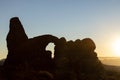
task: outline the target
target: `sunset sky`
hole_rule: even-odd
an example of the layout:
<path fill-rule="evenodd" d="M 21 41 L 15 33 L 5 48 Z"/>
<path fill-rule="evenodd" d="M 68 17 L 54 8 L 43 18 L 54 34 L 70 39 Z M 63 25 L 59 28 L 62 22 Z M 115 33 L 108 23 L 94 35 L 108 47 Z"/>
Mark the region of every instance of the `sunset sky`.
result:
<path fill-rule="evenodd" d="M 120 53 L 116 53 L 114 45 L 114 44 L 118 44 L 117 48 L 120 48 L 119 44 L 120 38 L 120 0 L 0 0 L 0 59 L 5 58 L 7 54 L 6 39 L 7 34 L 9 30 L 9 22 L 10 18 L 17 16 L 21 21 L 24 27 L 25 31 L 29 38 L 45 34 L 51 34 L 56 36 L 60 38 L 60 37 L 64 37 L 68 40 L 73 40 L 86 38 L 90 38 L 95 42 L 96 46 L 96 51 L 100 57 L 116 57 L 120 56 Z M 115 42 L 118 41 L 118 43 Z"/>

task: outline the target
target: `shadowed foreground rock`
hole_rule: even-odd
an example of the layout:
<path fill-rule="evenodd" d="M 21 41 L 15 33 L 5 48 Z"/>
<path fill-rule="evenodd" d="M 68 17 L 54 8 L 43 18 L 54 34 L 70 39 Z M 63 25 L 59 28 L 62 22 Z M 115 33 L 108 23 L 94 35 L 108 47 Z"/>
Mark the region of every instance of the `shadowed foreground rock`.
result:
<path fill-rule="evenodd" d="M 8 53 L 7 58 L 4 64 L 4 74 L 7 80 L 105 80 L 104 77 L 104 70 L 102 65 L 100 61 L 98 60 L 96 52 L 94 51 L 96 47 L 94 42 L 89 38 L 86 38 L 82 40 L 77 39 L 76 41 L 66 41 L 66 39 L 64 37 L 59 39 L 57 37 L 50 35 L 43 35 L 29 39 L 26 34 L 21 23 L 17 17 L 15 17 L 10 20 L 10 28 L 9 32 L 7 36 L 7 41 Z M 51 58 L 51 51 L 46 51 L 46 46 L 51 42 L 52 42 L 56 45 L 55 46 L 54 58 Z"/>

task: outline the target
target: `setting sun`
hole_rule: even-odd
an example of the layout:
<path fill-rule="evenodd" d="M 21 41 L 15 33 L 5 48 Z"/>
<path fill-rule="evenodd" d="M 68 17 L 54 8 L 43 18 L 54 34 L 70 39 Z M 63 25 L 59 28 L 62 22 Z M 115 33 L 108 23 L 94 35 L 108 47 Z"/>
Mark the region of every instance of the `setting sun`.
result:
<path fill-rule="evenodd" d="M 120 38 L 119 38 L 115 40 L 112 46 L 116 56 L 120 56 Z"/>

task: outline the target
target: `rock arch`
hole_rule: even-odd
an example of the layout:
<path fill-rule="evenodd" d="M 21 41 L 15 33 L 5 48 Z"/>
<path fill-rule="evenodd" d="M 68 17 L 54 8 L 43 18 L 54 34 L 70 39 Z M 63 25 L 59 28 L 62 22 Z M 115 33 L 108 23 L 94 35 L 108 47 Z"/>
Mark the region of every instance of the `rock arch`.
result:
<path fill-rule="evenodd" d="M 20 21 L 17 17 L 15 17 L 10 20 L 10 29 L 6 39 L 7 41 L 8 53 L 7 58 L 4 64 L 4 68 L 5 74 L 8 80 L 30 80 L 31 76 L 37 78 L 37 80 L 39 76 L 40 80 L 46 78 L 50 78 L 45 80 L 53 80 L 53 74 L 54 76 L 54 80 L 74 80 L 81 80 L 86 78 L 87 75 L 88 77 L 89 78 L 87 79 L 92 80 L 91 73 L 93 74 L 94 80 L 101 79 L 102 77 L 102 73 L 100 72 L 104 70 L 103 69 L 102 65 L 98 59 L 95 50 L 96 47 L 94 42 L 89 38 L 86 38 L 82 40 L 77 39 L 76 41 L 65 41 L 67 40 L 63 37 L 59 39 L 57 37 L 48 34 L 39 36 L 32 38 L 28 38 Z M 55 50 L 54 54 L 55 56 L 53 60 L 51 57 L 51 52 L 46 50 L 46 46 L 51 42 L 53 42 L 55 45 Z M 83 76 L 83 72 L 84 74 L 86 76 Z M 100 77 L 95 77 L 98 76 Z M 94 68 L 94 72 L 93 70 Z M 97 74 L 96 72 L 97 70 Z"/>
<path fill-rule="evenodd" d="M 4 68 L 5 72 L 6 73 L 8 78 L 13 79 L 13 78 L 17 72 L 17 71 L 19 72 L 23 67 L 23 70 L 27 70 L 25 69 L 29 68 L 29 70 L 36 71 L 45 70 L 50 72 L 54 71 L 52 70 L 53 66 L 52 58 L 48 56 L 52 55 L 50 53 L 50 51 L 45 50 L 47 45 L 51 42 L 53 42 L 55 45 L 58 40 L 58 38 L 52 35 L 43 35 L 32 38 L 29 39 L 26 34 L 22 25 L 19 19 L 20 18 L 15 17 L 10 20 L 10 29 L 6 39 L 7 40 L 7 44 L 8 52 L 7 58 L 4 64 Z"/>

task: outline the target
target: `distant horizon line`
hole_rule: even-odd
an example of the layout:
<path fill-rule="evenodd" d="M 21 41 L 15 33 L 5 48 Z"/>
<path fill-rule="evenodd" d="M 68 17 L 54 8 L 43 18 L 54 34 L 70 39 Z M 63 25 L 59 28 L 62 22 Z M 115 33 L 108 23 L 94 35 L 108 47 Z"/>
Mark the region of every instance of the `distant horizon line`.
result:
<path fill-rule="evenodd" d="M 105 56 L 96 56 L 99 58 L 120 58 L 120 56 L 115 56 L 111 57 L 113 56 L 107 56 L 109 57 Z M 5 59 L 8 57 L 4 58 L 6 57 L 2 58 L 0 58 L 0 60 Z"/>

